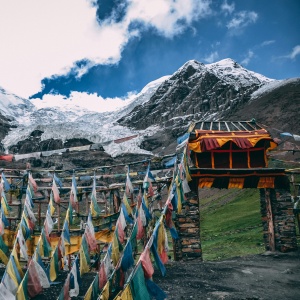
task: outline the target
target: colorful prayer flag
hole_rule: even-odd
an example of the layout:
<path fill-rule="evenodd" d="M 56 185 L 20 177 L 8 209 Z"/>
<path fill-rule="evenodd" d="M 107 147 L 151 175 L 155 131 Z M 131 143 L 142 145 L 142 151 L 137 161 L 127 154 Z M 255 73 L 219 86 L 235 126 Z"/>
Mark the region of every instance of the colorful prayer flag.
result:
<path fill-rule="evenodd" d="M 80 251 L 79 249 L 80 259 L 80 276 L 81 276 L 86 273 L 89 272 L 90 268 L 90 260 L 88 244 L 86 238 L 85 233 L 82 237 Z"/>
<path fill-rule="evenodd" d="M 51 281 L 55 281 L 56 277 L 57 278 L 59 272 L 59 268 L 58 261 L 59 263 L 58 252 L 58 248 L 57 245 L 54 251 L 49 264 L 48 271 L 49 277 Z"/>
<path fill-rule="evenodd" d="M 79 283 L 80 279 L 79 266 L 79 260 L 77 255 L 75 259 L 76 260 L 74 260 L 70 274 L 70 288 L 69 293 L 70 297 L 77 297 L 79 293 Z"/>

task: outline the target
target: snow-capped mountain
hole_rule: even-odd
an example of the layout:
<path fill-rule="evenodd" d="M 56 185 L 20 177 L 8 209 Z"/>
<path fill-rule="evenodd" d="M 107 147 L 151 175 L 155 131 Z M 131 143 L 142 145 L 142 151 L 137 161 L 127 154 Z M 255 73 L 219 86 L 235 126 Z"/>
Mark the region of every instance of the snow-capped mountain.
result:
<path fill-rule="evenodd" d="M 241 103 L 247 102 L 253 92 L 263 85 L 274 81 L 262 75 L 248 70 L 244 68 L 231 59 L 225 59 L 215 63 L 206 65 L 194 60 L 189 61 L 180 68 L 167 80 L 160 86 L 148 102 L 144 104 L 143 108 L 137 107 L 128 115 L 120 119 L 120 124 L 126 125 L 139 129 L 144 129 L 152 125 L 159 124 L 163 127 L 173 126 L 172 127 L 187 125 L 187 123 L 193 119 L 202 119 L 221 118 L 224 111 L 228 109 L 232 109 Z"/>
<path fill-rule="evenodd" d="M 126 153 L 132 153 L 148 155 L 152 153 L 158 153 L 162 154 L 174 151 L 177 137 L 184 133 L 191 120 L 231 118 L 244 109 L 251 111 L 247 106 L 255 102 L 256 107 L 259 106 L 260 97 L 266 95 L 278 87 L 285 88 L 290 81 L 276 81 L 244 68 L 231 59 L 225 59 L 212 64 L 205 64 L 192 60 L 187 62 L 172 75 L 163 77 L 146 85 L 140 93 L 131 97 L 123 107 L 115 111 L 100 113 L 91 109 L 83 109 L 74 102 L 67 102 L 63 109 L 59 107 L 48 106 L 44 103 L 36 107 L 28 100 L 20 98 L 0 89 L 1 113 L 11 119 L 14 126 L 1 142 L 8 152 L 23 153 L 38 151 L 52 150 L 95 143 L 100 143 L 108 154 L 113 157 Z M 120 144 L 109 141 L 136 135 L 135 138 Z M 259 118 L 254 112 L 263 113 L 257 108 L 250 117 L 244 113 L 239 119 Z M 299 87 L 299 80 L 295 85 Z"/>

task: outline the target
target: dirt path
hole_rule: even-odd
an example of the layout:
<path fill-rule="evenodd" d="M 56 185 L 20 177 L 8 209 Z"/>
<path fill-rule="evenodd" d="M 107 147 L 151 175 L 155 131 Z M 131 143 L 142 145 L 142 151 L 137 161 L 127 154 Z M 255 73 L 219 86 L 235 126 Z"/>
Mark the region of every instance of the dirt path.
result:
<path fill-rule="evenodd" d="M 280 253 L 266 253 L 262 255 L 258 255 L 243 257 L 238 257 L 223 261 L 217 262 L 203 262 L 199 261 L 173 262 L 168 264 L 166 277 L 162 277 L 160 274 L 156 273 L 153 280 L 167 293 L 169 299 L 270 299 L 274 300 L 291 299 L 300 299 L 300 251 L 296 252 L 284 254 Z"/>

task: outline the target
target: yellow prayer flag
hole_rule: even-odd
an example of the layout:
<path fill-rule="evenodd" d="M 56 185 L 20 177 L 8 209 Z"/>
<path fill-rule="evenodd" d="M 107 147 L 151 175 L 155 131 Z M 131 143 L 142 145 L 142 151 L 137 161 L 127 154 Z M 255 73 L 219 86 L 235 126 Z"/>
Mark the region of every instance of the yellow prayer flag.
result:
<path fill-rule="evenodd" d="M 102 291 L 102 294 L 100 296 L 100 300 L 109 300 L 109 282 L 108 280 L 104 287 Z"/>

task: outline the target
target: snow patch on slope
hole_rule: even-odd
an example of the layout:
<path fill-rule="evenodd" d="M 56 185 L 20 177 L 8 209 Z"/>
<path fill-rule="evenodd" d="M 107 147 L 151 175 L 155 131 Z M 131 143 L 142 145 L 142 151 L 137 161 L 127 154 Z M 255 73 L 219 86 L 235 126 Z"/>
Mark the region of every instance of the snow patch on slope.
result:
<path fill-rule="evenodd" d="M 251 95 L 251 100 L 255 99 L 276 89 L 290 83 L 294 83 L 300 82 L 300 78 L 290 78 L 292 79 L 280 80 L 276 80 L 272 81 L 261 87 L 257 90 Z"/>

